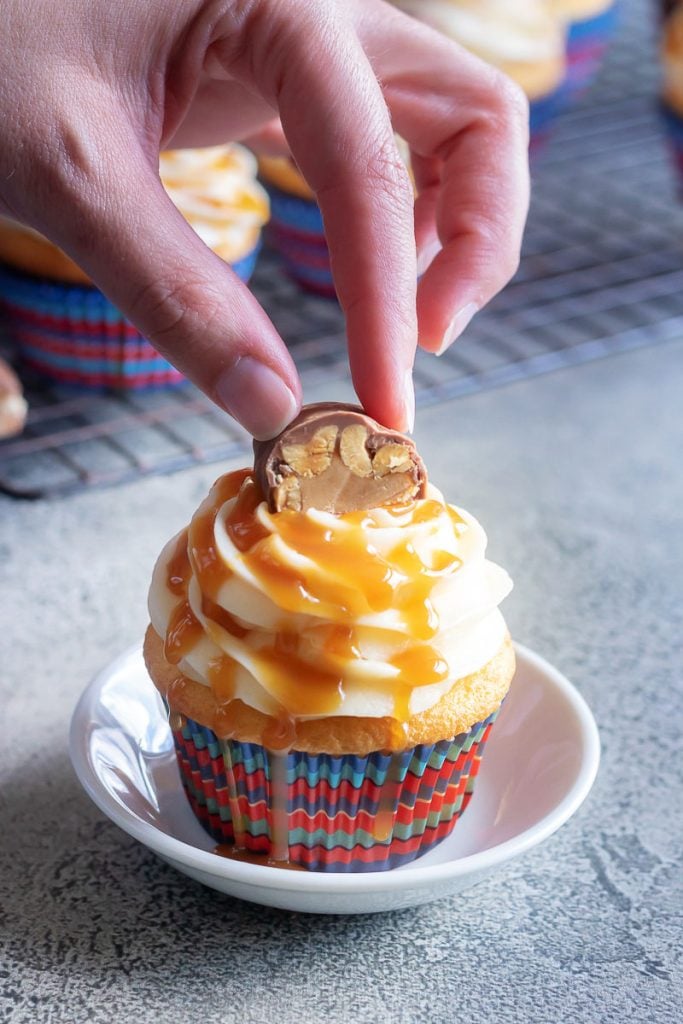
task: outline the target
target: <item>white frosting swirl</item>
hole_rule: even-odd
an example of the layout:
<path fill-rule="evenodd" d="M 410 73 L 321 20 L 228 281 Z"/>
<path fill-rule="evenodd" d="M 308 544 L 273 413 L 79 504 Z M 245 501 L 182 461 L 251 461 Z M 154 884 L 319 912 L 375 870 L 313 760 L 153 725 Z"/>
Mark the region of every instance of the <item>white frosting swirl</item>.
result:
<path fill-rule="evenodd" d="M 160 153 L 160 175 L 162 183 L 174 204 L 204 242 L 226 262 L 233 263 L 249 253 L 257 244 L 261 229 L 270 216 L 268 195 L 256 179 L 257 165 L 255 157 L 241 145 L 230 144 L 202 149 L 167 151 Z M 11 224 L 14 229 L 36 238 L 43 238 L 35 229 L 1 216 L 0 222 Z"/>
<path fill-rule="evenodd" d="M 498 652 L 507 630 L 497 606 L 513 587 L 505 571 L 485 559 L 486 535 L 474 517 L 445 503 L 440 493 L 430 485 L 427 497 L 400 510 L 378 509 L 345 517 L 318 511 L 271 514 L 262 502 L 251 515 L 262 539 L 245 551 L 236 546 L 230 526 L 237 498 L 216 496 L 220 480 L 192 521 L 210 525 L 210 541 L 204 551 L 197 531 L 178 535 L 163 550 L 155 568 L 148 601 L 152 625 L 163 639 L 185 595 L 201 634 L 177 664 L 185 676 L 211 686 L 211 666 L 226 656 L 234 671 L 231 696 L 260 711 L 276 716 L 283 709 L 297 719 L 334 715 L 378 717 L 395 715 L 395 684 L 406 687 L 403 658 L 409 658 L 406 717 L 431 707 L 461 678 L 479 670 Z M 281 654 L 285 673 L 294 642 L 299 663 L 295 673 L 324 672 L 327 680 L 339 676 L 338 695 L 323 712 L 316 705 L 316 686 L 307 692 L 295 677 L 288 686 L 280 686 L 270 670 Z M 239 627 L 231 632 L 219 625 L 215 609 L 207 616 L 201 579 L 207 548 L 214 565 L 220 567 L 219 584 L 210 597 Z M 185 546 L 192 552 L 183 596 L 169 586 L 169 569 Z M 437 680 L 412 675 L 410 666 L 430 665 L 436 658 L 440 667 Z M 259 545 L 267 550 L 266 560 L 253 561 Z M 334 642 L 335 631 L 351 638 L 340 646 Z M 263 652 L 271 657 L 264 669 Z"/>
<path fill-rule="evenodd" d="M 396 5 L 421 21 L 432 26 L 484 59 L 498 67 L 518 62 L 531 63 L 555 59 L 562 60 L 564 53 L 564 37 L 558 19 L 552 15 L 541 0 L 448 0 L 392 0 Z"/>
<path fill-rule="evenodd" d="M 207 148 L 167 151 L 160 154 L 160 176 L 165 189 L 176 206 L 207 246 L 228 262 L 233 262 L 249 252 L 256 244 L 260 230 L 268 220 L 269 204 L 266 192 L 256 180 L 257 162 L 253 155 L 243 147 L 235 144 Z"/>

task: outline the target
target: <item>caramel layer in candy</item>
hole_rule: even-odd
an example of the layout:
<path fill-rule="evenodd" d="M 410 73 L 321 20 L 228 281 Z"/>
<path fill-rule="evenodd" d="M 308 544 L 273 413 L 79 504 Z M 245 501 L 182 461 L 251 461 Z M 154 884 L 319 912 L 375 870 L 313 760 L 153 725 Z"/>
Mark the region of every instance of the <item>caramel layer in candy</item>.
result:
<path fill-rule="evenodd" d="M 299 415 L 282 433 L 271 441 L 254 441 L 255 474 L 272 511 L 318 509 L 338 514 L 400 503 L 424 496 L 427 482 L 426 470 L 412 440 L 399 432 L 387 430 L 356 406 L 333 403 L 321 403 L 304 407 Z"/>

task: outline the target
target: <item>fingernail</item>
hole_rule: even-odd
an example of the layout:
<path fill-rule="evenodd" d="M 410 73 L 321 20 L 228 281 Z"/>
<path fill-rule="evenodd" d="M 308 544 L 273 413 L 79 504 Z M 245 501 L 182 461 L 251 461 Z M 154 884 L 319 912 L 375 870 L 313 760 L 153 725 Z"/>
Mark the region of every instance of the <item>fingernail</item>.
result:
<path fill-rule="evenodd" d="M 230 369 L 223 372 L 216 382 L 215 391 L 219 404 L 258 440 L 266 440 L 278 434 L 288 425 L 298 412 L 299 404 L 293 393 L 276 372 L 268 366 L 249 356 L 241 356 Z"/>
<path fill-rule="evenodd" d="M 405 372 L 403 392 L 404 390 L 405 430 L 406 433 L 412 434 L 415 422 L 415 396 L 412 369 Z"/>
<path fill-rule="evenodd" d="M 478 307 L 476 303 L 469 303 L 455 315 L 445 332 L 440 346 L 435 353 L 438 356 L 442 355 L 463 332 L 473 317 L 478 311 Z"/>
<path fill-rule="evenodd" d="M 426 271 L 440 251 L 442 247 L 438 239 L 433 239 L 418 253 L 417 260 L 417 273 L 418 277 L 422 276 Z"/>

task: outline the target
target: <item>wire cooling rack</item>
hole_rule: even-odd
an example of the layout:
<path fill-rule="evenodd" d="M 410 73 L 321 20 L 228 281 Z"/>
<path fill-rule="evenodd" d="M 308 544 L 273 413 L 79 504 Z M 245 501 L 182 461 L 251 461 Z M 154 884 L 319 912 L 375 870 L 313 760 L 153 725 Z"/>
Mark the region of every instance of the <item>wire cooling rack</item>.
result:
<path fill-rule="evenodd" d="M 415 376 L 418 404 L 423 406 L 592 359 L 683 336 L 683 213 L 678 207 L 656 102 L 658 85 L 655 18 L 648 0 L 622 0 L 620 29 L 598 81 L 583 102 L 558 120 L 552 139 L 534 167 L 533 198 L 520 271 L 503 293 L 473 321 L 464 338 L 439 360 L 418 353 Z M 192 387 L 160 394 L 66 396 L 28 373 L 24 379 L 31 410 L 24 436 L 0 443 L 0 490 L 17 497 L 43 497 L 127 481 L 143 474 L 171 472 L 192 464 L 222 460 L 248 451 L 250 440 L 239 427 Z M 306 386 L 348 375 L 343 319 L 335 303 L 303 294 L 282 274 L 274 256 L 264 252 L 251 285 L 291 349 Z"/>

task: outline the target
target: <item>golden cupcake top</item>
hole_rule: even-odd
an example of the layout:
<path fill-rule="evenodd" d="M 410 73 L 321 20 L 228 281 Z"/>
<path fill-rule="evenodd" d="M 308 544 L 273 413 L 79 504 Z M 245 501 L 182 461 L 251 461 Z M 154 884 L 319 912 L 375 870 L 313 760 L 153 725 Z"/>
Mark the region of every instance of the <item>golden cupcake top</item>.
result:
<path fill-rule="evenodd" d="M 258 161 L 259 169 L 261 176 L 265 181 L 284 192 L 312 202 L 316 197 L 312 190 L 303 177 L 292 157 L 288 156 L 275 157 L 271 156 L 261 156 Z"/>

